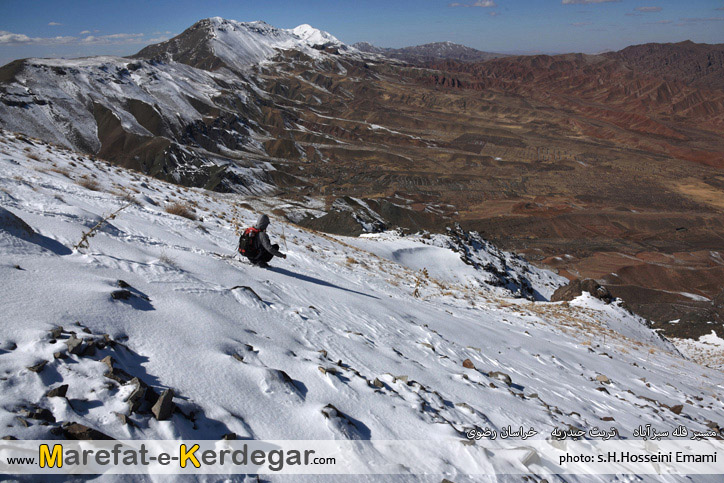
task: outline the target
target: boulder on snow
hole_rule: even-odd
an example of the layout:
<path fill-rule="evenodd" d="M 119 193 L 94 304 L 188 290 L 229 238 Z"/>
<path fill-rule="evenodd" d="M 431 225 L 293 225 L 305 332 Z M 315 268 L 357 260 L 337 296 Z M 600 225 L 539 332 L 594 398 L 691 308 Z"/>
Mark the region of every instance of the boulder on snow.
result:
<path fill-rule="evenodd" d="M 99 431 L 84 425 L 77 423 L 70 423 L 63 426 L 62 432 L 65 437 L 70 440 L 112 440 L 112 438 Z"/>
<path fill-rule="evenodd" d="M 571 301 L 582 294 L 584 291 L 589 293 L 593 296 L 609 304 L 614 298 L 607 289 L 594 280 L 590 279 L 574 279 L 566 285 L 558 288 L 552 295 L 550 299 L 551 302 L 567 302 Z"/>
<path fill-rule="evenodd" d="M 84 340 L 77 338 L 75 334 L 71 334 L 71 336 L 66 342 L 67 347 L 70 354 L 79 355 L 83 349 L 82 345 Z"/>
<path fill-rule="evenodd" d="M 160 421 L 169 419 L 171 416 L 176 405 L 172 401 L 174 394 L 172 389 L 166 389 L 161 395 L 158 400 L 154 405 L 151 410 L 156 419 Z"/>
<path fill-rule="evenodd" d="M 44 368 L 47 365 L 48 361 L 42 361 L 32 366 L 27 367 L 31 372 L 40 373 Z"/>
<path fill-rule="evenodd" d="M 605 384 L 610 384 L 611 382 L 609 378 L 606 375 L 600 374 L 596 376 L 595 380 L 598 382 Z"/>
<path fill-rule="evenodd" d="M 54 388 L 50 390 L 46 393 L 46 397 L 65 397 L 67 393 L 68 388 L 69 388 L 68 384 L 65 384 Z"/>
<path fill-rule="evenodd" d="M 475 367 L 471 360 L 469 359 L 465 359 L 462 364 L 463 366 L 464 367 L 470 369 L 475 369 Z"/>
<path fill-rule="evenodd" d="M 494 371 L 493 371 L 488 374 L 489 377 L 500 380 L 509 386 L 513 385 L 512 384 L 512 380 L 511 377 L 507 374 L 502 372 Z"/>

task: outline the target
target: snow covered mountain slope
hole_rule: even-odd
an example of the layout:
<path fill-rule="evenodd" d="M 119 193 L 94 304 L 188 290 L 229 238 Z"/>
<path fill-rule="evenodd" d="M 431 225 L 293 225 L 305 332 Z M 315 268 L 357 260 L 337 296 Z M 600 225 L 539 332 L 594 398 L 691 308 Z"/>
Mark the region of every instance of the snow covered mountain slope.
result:
<path fill-rule="evenodd" d="M 279 29 L 262 21 L 242 22 L 216 17 L 201 20 L 173 39 L 146 47 L 136 54 L 136 58 L 149 58 L 160 57 L 166 60 L 184 63 L 196 67 L 209 70 L 226 68 L 238 73 L 247 73 L 255 66 L 276 56 L 280 50 L 296 50 L 315 58 L 324 55 L 314 46 L 327 46 L 331 45 L 347 50 L 345 45 L 329 33 L 317 29 L 305 24 L 292 29 Z"/>
<path fill-rule="evenodd" d="M 432 440 L 463 437 L 470 428 L 534 427 L 542 439 L 554 428 L 614 426 L 625 436 L 642 423 L 670 429 L 682 423 L 695 431 L 724 426 L 723 373 L 689 362 L 637 317 L 585 295 L 568 304 L 531 301 L 506 295 L 502 288 L 470 283 L 471 265 L 462 273 L 445 271 L 445 265 L 461 258 L 443 256 L 444 244 L 388 234 L 379 240 L 332 237 L 273 220 L 270 234 L 289 255 L 266 271 L 231 257 L 236 240 L 234 227 L 251 225 L 257 214 L 249 208 L 276 202 L 178 187 L 31 139 L 2 132 L 0 138 L 0 434 L 33 440 L 70 433 L 80 424 L 119 439 L 215 439 L 233 431 L 238 437 L 265 439 L 377 439 Z M 172 388 L 177 409 L 168 420 L 157 420 L 147 409 L 166 388 Z M 441 455 L 429 464 L 453 475 L 460 471 L 455 462 Z M 46 397 L 47 390 L 68 384 L 66 397 Z M 332 404 L 341 417 L 327 418 L 322 409 Z M 145 399 L 134 399 L 138 387 L 147 388 Z M 476 480 L 457 474 L 454 482 Z M 87 235 L 85 247 L 73 249 Z M 475 368 L 462 366 L 467 358 Z"/>

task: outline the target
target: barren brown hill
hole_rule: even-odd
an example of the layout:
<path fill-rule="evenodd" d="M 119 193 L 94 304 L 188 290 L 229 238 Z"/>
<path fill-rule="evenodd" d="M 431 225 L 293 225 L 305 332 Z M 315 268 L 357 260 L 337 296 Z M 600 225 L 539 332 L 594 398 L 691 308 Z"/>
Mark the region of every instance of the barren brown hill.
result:
<path fill-rule="evenodd" d="M 617 52 L 611 52 L 602 54 L 608 58 L 622 61 L 630 68 L 638 73 L 649 76 L 656 76 L 671 80 L 676 80 L 692 86 L 710 89 L 724 89 L 724 44 L 699 44 L 689 41 L 677 43 L 653 43 L 631 46 Z"/>

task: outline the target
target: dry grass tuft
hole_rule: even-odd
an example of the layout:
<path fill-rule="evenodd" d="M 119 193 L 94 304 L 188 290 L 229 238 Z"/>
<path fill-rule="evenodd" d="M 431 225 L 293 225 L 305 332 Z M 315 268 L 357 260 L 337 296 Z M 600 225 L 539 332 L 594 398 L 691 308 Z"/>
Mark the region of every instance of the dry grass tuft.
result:
<path fill-rule="evenodd" d="M 194 213 L 191 208 L 187 205 L 179 202 L 175 202 L 166 206 L 165 211 L 170 214 L 178 216 L 181 216 L 190 220 L 196 220 L 196 217 Z"/>
<path fill-rule="evenodd" d="M 90 178 L 83 176 L 85 177 L 81 177 L 77 182 L 79 185 L 87 189 L 94 191 L 98 191 L 100 190 L 100 186 L 98 182 Z"/>

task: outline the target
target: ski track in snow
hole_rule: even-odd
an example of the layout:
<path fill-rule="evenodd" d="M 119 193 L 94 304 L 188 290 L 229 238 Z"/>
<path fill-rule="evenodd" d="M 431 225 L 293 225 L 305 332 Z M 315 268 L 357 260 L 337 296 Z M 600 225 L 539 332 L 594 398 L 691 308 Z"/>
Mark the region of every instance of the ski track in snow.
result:
<path fill-rule="evenodd" d="M 585 294 L 567 305 L 513 298 L 503 290 L 487 286 L 457 255 L 436 242 L 390 234 L 357 239 L 327 236 L 286 224 L 287 260 L 275 260 L 267 271 L 232 257 L 236 239 L 231 218 L 241 197 L 180 188 L 58 148 L 3 132 L 0 138 L 0 206 L 25 221 L 38 235 L 22 238 L 0 226 L 0 331 L 0 435 L 42 440 L 50 427 L 28 418 L 28 428 L 18 422 L 19 410 L 37 405 L 49 409 L 57 421 L 77 421 L 119 439 L 216 439 L 231 431 L 245 439 L 459 439 L 470 428 L 534 427 L 542 438 L 555 427 L 618 427 L 625 436 L 642 423 L 672 429 L 680 424 L 703 431 L 710 420 L 724 427 L 723 373 L 684 359 L 672 345 L 618 306 L 607 305 Z M 103 356 L 112 355 L 119 367 L 156 389 L 173 388 L 181 411 L 197 413 L 195 423 L 177 412 L 168 422 L 133 413 L 137 428 L 124 426 L 112 412 L 126 413 L 129 388 L 104 378 Z M 53 353 L 64 348 L 67 334 L 52 344 L 47 332 L 59 325 L 84 337 L 110 336 L 123 344 L 90 356 L 54 360 Z M 90 227 L 128 202 L 130 195 L 137 200 L 103 225 L 84 250 L 70 250 Z M 174 201 L 194 206 L 196 221 L 166 213 L 163 208 Z M 139 295 L 125 301 L 110 298 L 118 279 L 128 282 Z M 351 427 L 324 417 L 321 410 L 330 403 L 355 423 Z M 560 280 L 549 272 L 531 268 L 547 294 Z M 42 397 L 49 388 L 69 383 L 68 399 Z M 455 458 L 442 455 L 430 464 L 455 473 Z M 257 214 L 238 208 L 240 225 L 250 226 Z M 389 481 L 439 481 L 441 477 L 388 477 Z M 630 481 L 603 477 L 566 477 L 565 481 Z M 98 192 L 80 186 L 81 175 L 98 182 Z M 511 376 L 511 387 L 489 374 L 494 370 Z M 281 220 L 272 220 L 271 238 L 279 240 Z M 49 362 L 39 374 L 26 368 L 44 360 Z M 612 379 L 609 385 L 594 380 L 602 374 Z M 476 481 L 480 479 L 457 475 L 453 481 Z M 476 369 L 462 368 L 464 359 L 470 359 Z M 678 415 L 667 408 L 684 404 Z M 326 480 L 311 476 L 294 480 Z"/>

